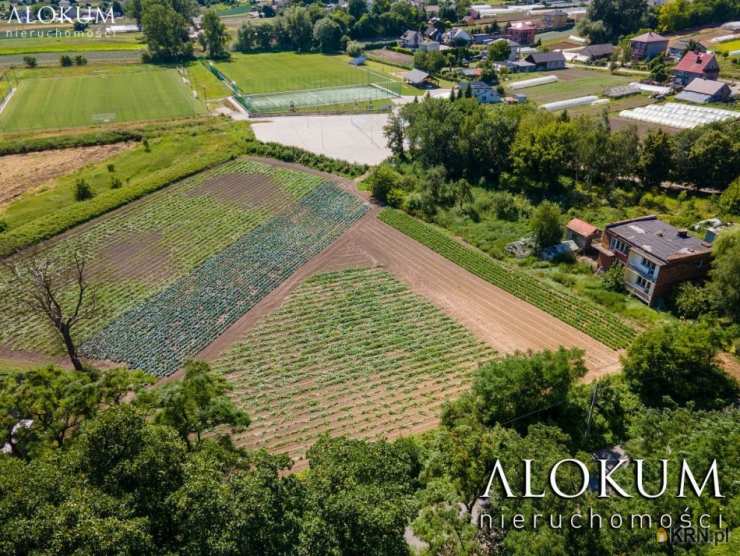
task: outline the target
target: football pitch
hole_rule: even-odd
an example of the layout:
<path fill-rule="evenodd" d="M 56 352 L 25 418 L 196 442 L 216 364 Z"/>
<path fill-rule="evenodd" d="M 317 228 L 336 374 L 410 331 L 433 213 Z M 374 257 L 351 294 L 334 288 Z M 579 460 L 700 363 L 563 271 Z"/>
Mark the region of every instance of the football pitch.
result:
<path fill-rule="evenodd" d="M 190 87 L 183 80 L 177 70 L 168 68 L 158 68 L 146 69 L 138 68 L 134 71 L 114 72 L 97 72 L 84 75 L 63 75 L 62 69 L 59 76 L 22 79 L 13 98 L 0 115 L 0 131 L 13 131 L 78 127 L 107 123 L 184 117 L 197 115 L 206 112 L 203 104 L 194 98 Z"/>
<path fill-rule="evenodd" d="M 300 54 L 289 52 L 277 53 L 233 54 L 230 61 L 215 63 L 216 67 L 230 79 L 234 81 L 245 94 L 273 93 L 300 90 L 365 84 L 365 70 L 348 65 L 349 57 L 342 55 Z"/>

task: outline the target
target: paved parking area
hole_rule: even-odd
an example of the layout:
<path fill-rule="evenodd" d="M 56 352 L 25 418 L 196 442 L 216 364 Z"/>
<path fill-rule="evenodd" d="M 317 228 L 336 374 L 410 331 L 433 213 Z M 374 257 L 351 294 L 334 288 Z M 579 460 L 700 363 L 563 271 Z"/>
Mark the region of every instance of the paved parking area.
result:
<path fill-rule="evenodd" d="M 382 129 L 387 122 L 388 114 L 375 114 L 308 116 L 288 116 L 254 120 L 251 125 L 259 141 L 269 141 L 302 148 L 312 152 L 352 162 L 374 165 L 380 163 L 390 155 Z"/>

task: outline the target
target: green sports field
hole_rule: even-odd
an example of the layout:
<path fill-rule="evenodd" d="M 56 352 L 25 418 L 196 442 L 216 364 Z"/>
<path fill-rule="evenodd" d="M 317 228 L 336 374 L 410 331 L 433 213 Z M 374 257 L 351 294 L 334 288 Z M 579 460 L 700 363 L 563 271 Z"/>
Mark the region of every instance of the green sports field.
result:
<path fill-rule="evenodd" d="M 190 87 L 184 83 L 177 70 L 164 68 L 137 68 L 136 70 L 121 72 L 98 72 L 85 75 L 65 75 L 62 69 L 56 77 L 22 79 L 14 96 L 0 116 L 0 131 L 15 131 L 33 129 L 49 129 L 79 127 L 105 123 L 185 117 L 205 113 L 205 106 L 193 97 Z"/>
<path fill-rule="evenodd" d="M 236 82 L 240 89 L 247 94 L 290 91 L 365 84 L 367 77 L 367 70 L 349 65 L 349 58 L 344 55 L 300 54 L 288 52 L 279 53 L 235 54 L 229 62 L 221 62 L 216 65 L 228 78 Z"/>

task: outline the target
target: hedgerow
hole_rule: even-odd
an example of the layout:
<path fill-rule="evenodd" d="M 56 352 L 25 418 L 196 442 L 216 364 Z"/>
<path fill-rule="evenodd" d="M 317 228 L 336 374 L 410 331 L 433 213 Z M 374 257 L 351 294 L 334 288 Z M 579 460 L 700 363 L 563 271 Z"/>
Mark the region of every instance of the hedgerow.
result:
<path fill-rule="evenodd" d="M 365 212 L 366 208 L 359 199 L 329 183 L 323 183 L 306 195 L 291 209 L 276 216 L 245 235 L 161 291 L 124 314 L 84 344 L 81 351 L 86 356 L 123 362 L 157 375 L 168 375 L 210 343 L 239 318 L 302 265 L 325 248 Z"/>
<path fill-rule="evenodd" d="M 512 268 L 464 245 L 433 226 L 422 222 L 399 210 L 393 209 L 384 209 L 380 214 L 379 219 L 430 248 L 441 255 L 490 283 L 541 309 L 608 346 L 614 349 L 626 348 L 637 334 L 634 329 L 618 318 L 588 301 L 555 289 L 524 271 Z"/>
<path fill-rule="evenodd" d="M 145 136 L 139 131 L 117 130 L 97 131 L 92 133 L 59 135 L 45 137 L 8 139 L 0 143 L 0 155 L 20 154 L 48 150 L 81 147 L 112 144 L 127 141 L 139 141 Z"/>
<path fill-rule="evenodd" d="M 368 170 L 368 166 L 331 158 L 324 155 L 314 153 L 295 147 L 287 146 L 276 143 L 251 141 L 247 143 L 247 153 L 260 156 L 275 158 L 283 161 L 298 163 L 318 170 L 350 177 L 357 177 L 362 175 Z"/>

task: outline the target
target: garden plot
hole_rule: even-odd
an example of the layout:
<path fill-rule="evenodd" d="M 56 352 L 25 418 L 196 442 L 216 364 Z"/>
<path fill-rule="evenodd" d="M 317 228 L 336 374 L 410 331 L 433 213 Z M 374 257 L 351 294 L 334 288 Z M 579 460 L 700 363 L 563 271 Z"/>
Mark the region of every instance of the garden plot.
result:
<path fill-rule="evenodd" d="M 472 336 L 467 330 L 383 270 L 375 269 L 351 269 L 312 276 L 290 294 L 279 309 L 266 317 L 215 364 L 234 386 L 233 399 L 252 416 L 252 426 L 234 439 L 239 445 L 286 453 L 299 461 L 321 433 L 342 434 L 363 438 L 392 437 L 426 430 L 436 424 L 442 404 L 468 386 L 470 374 L 479 365 L 494 358 L 495 352 Z"/>
<path fill-rule="evenodd" d="M 334 210 L 359 210 L 360 202 L 318 176 L 249 160 L 236 160 L 182 181 L 80 228 L 44 246 L 44 257 L 68 262 L 71 252 L 82 252 L 88 262 L 89 278 L 98 299 L 97 310 L 93 318 L 83 322 L 77 330 L 78 341 L 90 347 L 89 354 L 107 353 L 109 344 L 101 339 L 100 333 L 126 314 L 176 284 L 247 235 L 274 220 L 295 219 L 295 232 L 318 244 L 340 231 L 341 225 L 322 224 L 323 235 L 315 230 L 305 230 L 300 221 L 304 213 L 299 210 L 306 196 L 320 189 L 319 199 L 335 199 Z M 59 341 L 43 320 L 31 318 L 16 318 L 12 299 L 0 296 L 0 345 L 9 349 L 54 354 L 60 353 Z M 201 346 L 202 338 L 211 338 L 213 329 L 204 322 L 195 327 L 194 334 L 201 334 L 193 345 Z M 264 292 L 284 275 L 275 270 L 260 286 Z M 181 296 L 174 307 L 187 306 L 187 299 Z M 269 253 L 271 245 L 256 245 Z M 161 372 L 161 365 L 147 370 Z M 141 348 L 131 346 L 132 353 Z M 263 232 L 264 241 L 270 240 Z"/>

